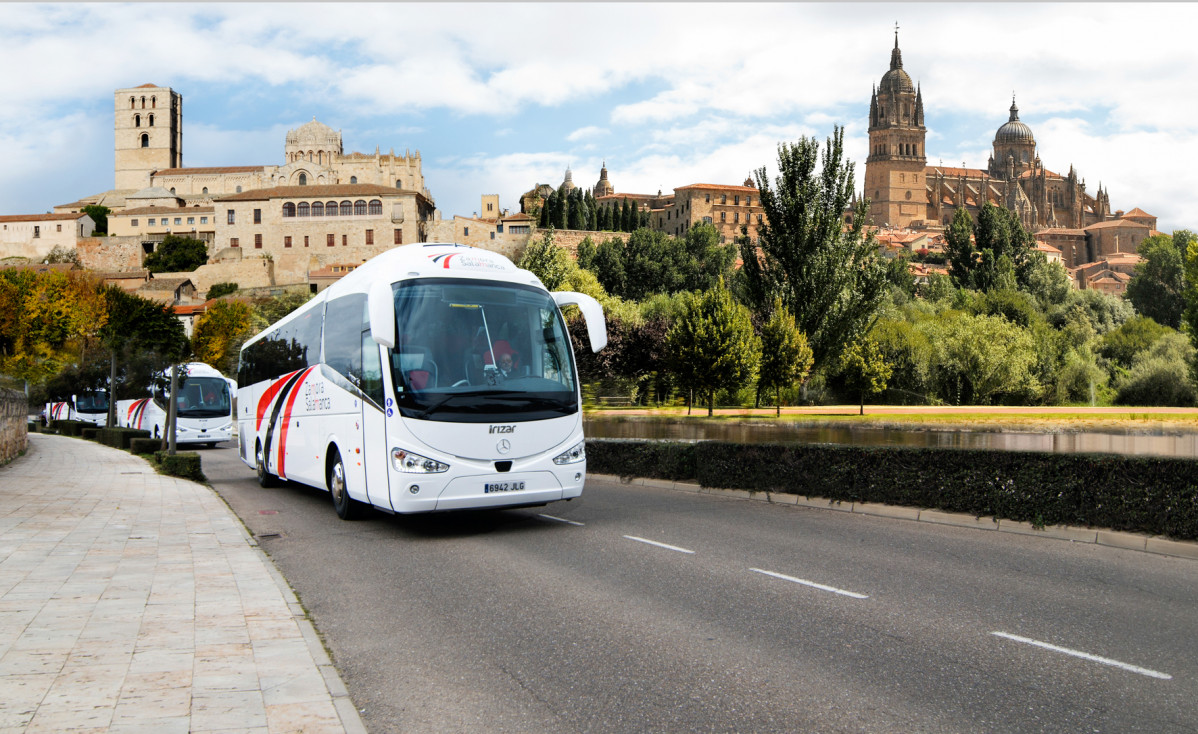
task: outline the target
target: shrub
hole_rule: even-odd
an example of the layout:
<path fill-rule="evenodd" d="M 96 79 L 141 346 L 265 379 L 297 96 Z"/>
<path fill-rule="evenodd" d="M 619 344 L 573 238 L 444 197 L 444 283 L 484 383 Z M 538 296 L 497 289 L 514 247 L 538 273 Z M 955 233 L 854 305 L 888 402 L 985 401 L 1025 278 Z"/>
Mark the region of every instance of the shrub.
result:
<path fill-rule="evenodd" d="M 37 421 L 29 421 L 27 425 L 27 433 L 34 433 L 38 432 L 40 425 Z"/>
<path fill-rule="evenodd" d="M 129 451 L 133 454 L 143 455 L 144 454 L 154 454 L 160 450 L 162 442 L 159 438 L 134 437 L 130 441 Z"/>
<path fill-rule="evenodd" d="M 131 440 L 136 437 L 150 437 L 150 431 L 127 428 L 114 427 L 99 429 L 97 437 L 100 442 L 106 445 L 125 450 L 129 450 Z"/>
<path fill-rule="evenodd" d="M 96 427 L 89 427 L 87 428 L 83 428 L 80 434 L 82 438 L 89 440 L 97 440 L 98 435 L 100 428 Z"/>
<path fill-rule="evenodd" d="M 158 451 L 154 454 L 156 462 L 164 473 L 169 475 L 202 482 L 207 480 L 202 472 L 200 454 L 193 452 L 177 453 L 173 456 L 164 451 Z"/>

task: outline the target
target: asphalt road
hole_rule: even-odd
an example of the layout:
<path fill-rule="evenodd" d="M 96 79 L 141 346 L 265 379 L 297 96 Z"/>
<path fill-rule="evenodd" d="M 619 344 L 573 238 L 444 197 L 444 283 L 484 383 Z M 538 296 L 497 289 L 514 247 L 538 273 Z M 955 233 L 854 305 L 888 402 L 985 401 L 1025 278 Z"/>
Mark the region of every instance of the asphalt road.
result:
<path fill-rule="evenodd" d="M 404 517 L 373 513 L 355 523 L 338 520 L 326 492 L 295 485 L 262 490 L 231 448 L 203 451 L 204 471 L 303 600 L 371 732 L 1198 732 L 1198 562 L 1085 544 L 591 481 L 580 499 L 536 509 Z"/>

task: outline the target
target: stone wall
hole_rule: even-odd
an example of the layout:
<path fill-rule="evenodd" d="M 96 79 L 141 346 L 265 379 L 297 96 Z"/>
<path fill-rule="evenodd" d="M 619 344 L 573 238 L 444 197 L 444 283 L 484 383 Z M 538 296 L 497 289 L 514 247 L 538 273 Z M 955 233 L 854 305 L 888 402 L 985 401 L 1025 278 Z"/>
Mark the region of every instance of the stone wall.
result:
<path fill-rule="evenodd" d="M 28 402 L 23 392 L 0 387 L 0 464 L 6 463 L 14 458 L 27 447 Z"/>
<path fill-rule="evenodd" d="M 242 288 L 264 287 L 275 285 L 275 263 L 269 259 L 258 257 L 250 257 L 243 260 L 224 260 L 203 265 L 191 272 L 155 274 L 154 278 L 188 277 L 195 286 L 197 296 L 203 297 L 212 286 L 218 283 L 235 282 Z"/>
<path fill-rule="evenodd" d="M 142 236 L 122 236 L 120 237 L 93 237 L 79 240 L 76 249 L 81 266 L 88 270 L 104 272 L 116 272 L 142 269 L 142 263 L 146 254 L 142 246 Z"/>
<path fill-rule="evenodd" d="M 554 243 L 559 247 L 566 249 L 572 257 L 576 257 L 578 246 L 588 235 L 596 247 L 604 241 L 614 238 L 626 243 L 629 233 L 622 232 L 611 232 L 605 231 L 601 232 L 559 229 L 554 231 Z M 535 229 L 529 242 L 540 240 L 544 230 Z"/>

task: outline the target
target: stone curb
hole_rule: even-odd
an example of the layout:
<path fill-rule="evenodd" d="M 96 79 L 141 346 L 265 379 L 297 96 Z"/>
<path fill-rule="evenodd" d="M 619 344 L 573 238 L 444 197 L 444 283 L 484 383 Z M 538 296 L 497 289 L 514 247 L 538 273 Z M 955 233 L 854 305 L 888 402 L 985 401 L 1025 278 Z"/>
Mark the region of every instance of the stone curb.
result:
<path fill-rule="evenodd" d="M 644 486 L 649 488 L 702 493 L 737 499 L 745 499 L 888 518 L 909 520 L 1093 544 L 1189 559 L 1198 560 L 1198 542 L 1180 541 L 1137 533 L 1060 525 L 1036 528 L 1031 523 L 987 517 L 977 517 L 969 514 L 874 503 L 847 503 L 820 497 L 806 497 L 792 494 L 703 487 L 694 483 L 590 473 L 589 478 L 616 483 Z"/>

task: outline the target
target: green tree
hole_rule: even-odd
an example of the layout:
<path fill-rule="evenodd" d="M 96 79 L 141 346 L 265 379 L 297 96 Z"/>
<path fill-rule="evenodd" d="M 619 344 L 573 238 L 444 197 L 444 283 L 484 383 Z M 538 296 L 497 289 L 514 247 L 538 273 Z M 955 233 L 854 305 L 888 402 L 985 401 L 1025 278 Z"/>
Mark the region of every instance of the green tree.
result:
<path fill-rule="evenodd" d="M 813 352 L 813 370 L 820 370 L 849 342 L 865 331 L 885 295 L 886 266 L 880 261 L 876 239 L 866 227 L 868 200 L 859 201 L 851 227 L 844 226 L 843 216 L 853 196 L 853 163 L 844 160 L 843 130 L 837 126 L 824 151 L 821 172 L 815 172 L 821 145 L 813 138 L 800 138 L 794 145 L 780 144 L 778 150 L 779 175 L 772 186 L 764 167 L 754 171 L 765 220 L 758 228 L 759 246 L 742 240 L 741 251 L 747 285 L 746 292 L 756 301 L 750 305 L 762 310 L 778 296 L 808 339 Z"/>
<path fill-rule="evenodd" d="M 928 275 L 926 282 L 919 287 L 919 294 L 929 302 L 952 301 L 955 297 L 956 291 L 951 277 L 938 272 L 933 272 Z"/>
<path fill-rule="evenodd" d="M 237 372 L 240 347 L 253 333 L 251 310 L 246 303 L 238 301 L 220 301 L 212 306 L 196 321 L 191 340 L 192 350 L 195 358 L 210 365 L 225 375 L 232 375 Z"/>
<path fill-rule="evenodd" d="M 784 309 L 779 298 L 774 303 L 771 318 L 761 327 L 761 356 L 758 391 L 774 389 L 776 415 L 780 416 L 781 390 L 804 380 L 813 362 L 812 353 L 805 336 L 797 327 L 793 315 Z"/>
<path fill-rule="evenodd" d="M 1196 400 L 1195 387 L 1191 377 L 1191 369 L 1195 356 L 1195 348 L 1185 336 L 1177 332 L 1170 332 L 1162 337 L 1147 350 L 1136 356 L 1127 375 L 1118 381 L 1115 402 L 1121 405 L 1193 406 Z"/>
<path fill-rule="evenodd" d="M 552 226 L 543 233 L 542 238 L 531 241 L 515 264 L 519 267 L 528 270 L 537 276 L 549 291 L 558 290 L 562 285 L 573 264 L 568 252 L 555 244 L 555 230 Z"/>
<path fill-rule="evenodd" d="M 584 237 L 577 247 L 576 254 L 576 261 L 579 267 L 589 269 L 595 257 L 597 248 L 590 235 Z"/>
<path fill-rule="evenodd" d="M 621 297 L 626 292 L 627 276 L 624 266 L 624 242 L 616 237 L 609 237 L 600 243 L 592 260 L 590 266 L 594 271 L 599 281 L 607 292 Z"/>
<path fill-rule="evenodd" d="M 909 298 L 914 297 L 916 293 L 916 285 L 914 275 L 910 272 L 909 262 L 906 256 L 899 255 L 888 260 L 886 264 L 887 268 L 886 273 L 887 281 L 891 286 L 904 294 Z"/>
<path fill-rule="evenodd" d="M 683 311 L 666 336 L 670 366 L 682 385 L 707 399 L 709 417 L 713 414 L 715 391 L 722 389 L 739 389 L 752 381 L 760 360 L 760 342 L 754 333 L 748 309 L 734 301 L 722 283 L 700 296 L 693 295 L 686 299 Z"/>
<path fill-rule="evenodd" d="M 1066 300 L 1072 288 L 1072 283 L 1067 270 L 1058 262 L 1050 262 L 1042 252 L 1034 252 L 1029 259 L 1021 289 L 1036 299 L 1041 310 L 1046 311 Z"/>
<path fill-rule="evenodd" d="M 1134 275 L 1128 283 L 1125 296 L 1133 305 L 1139 314 L 1151 318 L 1158 323 L 1176 329 L 1180 327 L 1185 306 L 1184 260 L 1187 242 L 1176 242 L 1174 237 L 1161 234 L 1148 237 L 1137 247 L 1142 261 L 1135 266 Z"/>
<path fill-rule="evenodd" d="M 110 397 L 109 426 L 115 426 L 115 400 L 121 398 L 140 397 L 153 378 L 171 365 L 184 360 L 191 348 L 181 322 L 175 316 L 171 308 L 126 292 L 117 286 L 105 286 L 101 292 L 107 305 L 108 321 L 100 330 L 100 339 L 110 358 L 110 385 L 114 386 Z"/>
<path fill-rule="evenodd" d="M 989 404 L 997 394 L 1024 394 L 1035 391 L 1031 369 L 1036 357 L 1030 334 L 1001 316 L 971 315 L 957 311 L 947 311 L 920 325 L 926 332 L 935 349 L 932 365 L 935 383 L 942 398 L 953 404 Z"/>
<path fill-rule="evenodd" d="M 70 363 L 79 363 L 87 357 L 83 353 L 106 322 L 108 315 L 103 299 L 98 296 L 98 284 L 93 275 L 82 271 L 51 271 L 39 273 L 30 268 L 0 269 L 0 372 L 34 384 L 44 381 Z"/>
<path fill-rule="evenodd" d="M 949 274 L 956 288 L 973 288 L 973 272 L 976 266 L 977 254 L 973 244 L 973 221 L 965 207 L 958 207 L 945 233 L 945 251 L 949 264 Z"/>
<path fill-rule="evenodd" d="M 1198 236 L 1187 230 L 1181 230 L 1182 236 L 1186 242 L 1185 249 L 1185 287 L 1184 291 L 1186 306 L 1183 316 L 1191 339 L 1196 347 L 1198 347 Z M 1178 237 L 1178 232 L 1174 231 L 1174 237 Z"/>
<path fill-rule="evenodd" d="M 1124 369 L 1130 369 L 1137 355 L 1148 349 L 1166 334 L 1172 332 L 1169 328 L 1159 324 L 1150 317 L 1136 316 L 1104 335 L 1101 340 L 1100 349 L 1102 356 L 1110 360 Z"/>
<path fill-rule="evenodd" d="M 839 373 L 844 380 L 847 388 L 859 395 L 860 401 L 860 414 L 864 415 L 864 402 L 866 394 L 876 394 L 885 390 L 892 371 L 885 359 L 877 343 L 868 338 L 861 338 L 850 343 L 839 357 Z"/>
<path fill-rule="evenodd" d="M 681 239 L 685 257 L 681 263 L 683 271 L 678 286 L 681 290 L 694 291 L 702 291 L 714 287 L 722 277 L 726 283 L 732 275 L 737 255 L 737 247 L 736 243 L 720 244 L 718 230 L 711 224 L 701 222 L 689 228 Z"/>
<path fill-rule="evenodd" d="M 188 272 L 193 271 L 207 262 L 208 257 L 206 244 L 200 240 L 168 234 L 154 251 L 145 257 L 142 265 L 152 273 L 167 272 Z"/>
<path fill-rule="evenodd" d="M 90 205 L 82 207 L 81 212 L 89 216 L 95 224 L 94 233 L 98 235 L 101 234 L 107 234 L 107 218 L 112 212 L 112 210 L 102 205 Z"/>
<path fill-rule="evenodd" d="M 239 284 L 232 282 L 223 282 L 214 284 L 210 287 L 205 296 L 206 301 L 235 293 L 239 288 Z"/>

